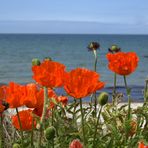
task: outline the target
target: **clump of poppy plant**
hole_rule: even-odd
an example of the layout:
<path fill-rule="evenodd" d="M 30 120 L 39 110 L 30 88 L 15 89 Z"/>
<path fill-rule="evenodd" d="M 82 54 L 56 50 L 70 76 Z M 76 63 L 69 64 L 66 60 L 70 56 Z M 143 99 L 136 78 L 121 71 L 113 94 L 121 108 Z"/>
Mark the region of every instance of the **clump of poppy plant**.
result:
<path fill-rule="evenodd" d="M 91 148 L 101 147 L 138 147 L 142 147 L 146 146 L 148 131 L 148 124 L 147 115 L 148 113 L 146 101 L 144 105 L 133 110 L 130 105 L 131 97 L 130 90 L 127 85 L 126 76 L 132 74 L 137 68 L 139 59 L 136 53 L 132 52 L 121 52 L 115 44 L 110 48 L 111 52 L 106 55 L 108 62 L 108 68 L 117 75 L 123 76 L 128 97 L 128 104 L 118 106 L 119 102 L 115 104 L 108 103 L 109 93 L 100 91 L 105 87 L 105 83 L 101 81 L 101 76 L 96 72 L 97 62 L 97 54 L 96 50 L 100 48 L 100 44 L 96 42 L 92 42 L 89 46 L 89 50 L 93 50 L 95 57 L 95 66 L 93 71 L 86 68 L 81 68 L 79 67 L 69 71 L 66 71 L 66 66 L 59 62 L 53 61 L 49 58 L 45 58 L 42 62 L 38 59 L 32 59 L 32 65 L 33 79 L 36 83 L 30 83 L 23 85 L 14 82 L 10 82 L 8 85 L 0 87 L 0 117 L 1 121 L 0 130 L 1 135 L 0 138 L 0 147 L 19 147 L 23 148 L 28 147 L 38 147 L 36 148 L 45 147 L 82 148 L 93 147 Z M 85 98 L 94 95 L 99 94 L 95 106 L 93 102 L 85 103 Z M 7 108 L 9 103 L 9 109 L 15 110 L 14 114 L 8 115 Z M 145 102 L 147 99 L 147 86 L 146 84 L 144 94 Z M 59 92 L 56 87 L 61 87 L 65 92 Z M 96 112 L 94 117 L 94 111 Z"/>

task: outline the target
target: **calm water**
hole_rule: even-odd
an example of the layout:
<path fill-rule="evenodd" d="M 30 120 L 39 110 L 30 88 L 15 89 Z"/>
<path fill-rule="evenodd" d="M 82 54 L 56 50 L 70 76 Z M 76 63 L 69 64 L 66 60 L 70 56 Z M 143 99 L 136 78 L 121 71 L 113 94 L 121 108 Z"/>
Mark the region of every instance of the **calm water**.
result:
<path fill-rule="evenodd" d="M 107 61 L 104 55 L 108 52 L 108 48 L 113 44 L 117 44 L 123 51 L 135 51 L 138 55 L 140 59 L 139 65 L 135 73 L 131 74 L 128 78 L 128 82 L 133 89 L 132 94 L 135 97 L 133 98 L 142 100 L 142 90 L 144 86 L 144 82 L 148 74 L 148 35 L 34 35 L 30 34 L 30 35 L 5 34 L 1 34 L 0 37 L 0 83 L 7 83 L 10 81 L 14 81 L 20 83 L 24 83 L 33 82 L 32 78 L 31 66 L 31 62 L 32 58 L 37 58 L 42 59 L 48 56 L 52 57 L 52 59 L 60 62 L 66 65 L 68 71 L 77 67 L 85 67 L 93 70 L 93 63 L 94 61 L 92 52 L 88 52 L 87 47 L 88 43 L 92 41 L 97 41 L 101 44 L 101 48 L 98 52 L 99 64 L 98 62 L 97 70 L 101 75 L 101 80 L 106 82 L 106 88 L 109 92 L 113 82 L 113 73 L 108 70 L 107 65 Z M 120 75 L 118 78 L 118 86 L 124 86 L 123 79 Z M 119 87 L 119 91 L 122 91 L 123 87 Z"/>

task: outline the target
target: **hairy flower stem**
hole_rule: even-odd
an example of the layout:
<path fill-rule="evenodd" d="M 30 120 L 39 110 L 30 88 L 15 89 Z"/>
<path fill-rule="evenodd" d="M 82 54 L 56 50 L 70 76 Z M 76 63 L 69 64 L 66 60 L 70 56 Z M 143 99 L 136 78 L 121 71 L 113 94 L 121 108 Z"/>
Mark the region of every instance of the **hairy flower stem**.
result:
<path fill-rule="evenodd" d="M 43 112 L 42 114 L 40 123 L 44 125 L 45 115 L 46 117 L 47 106 L 46 106 L 48 102 L 48 91 L 47 87 L 44 87 L 44 99 Z"/>
<path fill-rule="evenodd" d="M 96 91 L 94 94 L 94 104 L 95 110 L 94 115 L 96 118 L 97 112 L 97 100 Z"/>
<path fill-rule="evenodd" d="M 39 131 L 40 129 L 39 133 L 38 146 L 36 147 L 40 148 L 41 147 L 42 135 L 43 126 L 44 125 L 40 124 L 40 128 Z"/>
<path fill-rule="evenodd" d="M 3 118 L 1 114 L 0 121 L 0 148 L 3 148 L 4 146 L 4 142 L 3 139 L 4 141 L 3 134 Z"/>
<path fill-rule="evenodd" d="M 73 117 L 73 122 L 75 126 L 77 126 L 76 121 L 75 117 L 76 119 L 76 113 L 75 115 L 77 105 L 77 101 L 74 97 L 74 104 Z"/>
<path fill-rule="evenodd" d="M 114 86 L 113 93 L 116 94 L 116 85 L 117 75 L 118 74 L 114 73 Z"/>
<path fill-rule="evenodd" d="M 41 146 L 42 132 L 44 124 L 45 116 L 46 116 L 47 106 L 46 106 L 48 102 L 48 91 L 47 87 L 44 87 L 44 100 L 43 111 L 40 122 L 40 133 L 38 143 L 38 148 L 42 147 Z"/>
<path fill-rule="evenodd" d="M 54 148 L 54 137 L 52 140 L 52 148 Z"/>
<path fill-rule="evenodd" d="M 82 99 L 80 99 L 80 104 L 81 114 L 81 118 L 82 130 L 83 138 L 84 148 L 85 148 L 86 143 L 85 139 L 85 135 L 84 124 L 84 117 L 82 105 Z"/>
<path fill-rule="evenodd" d="M 95 55 L 94 68 L 95 73 L 97 70 L 97 62 L 98 58 L 97 57 L 97 53 L 96 49 L 93 49 L 94 57 Z M 94 105 L 95 111 L 94 114 L 96 118 L 97 110 L 97 100 L 96 93 L 95 91 L 93 95 L 94 97 Z"/>
<path fill-rule="evenodd" d="M 51 122 L 53 123 L 51 123 L 53 127 L 54 123 L 54 109 L 52 107 L 52 121 Z"/>
<path fill-rule="evenodd" d="M 52 127 L 54 124 L 54 109 L 52 109 Z M 52 148 L 54 148 L 54 137 L 52 140 Z"/>
<path fill-rule="evenodd" d="M 21 136 L 21 140 L 22 148 L 24 148 L 24 138 L 22 129 L 22 125 L 19 114 L 18 109 L 17 107 L 16 110 L 17 115 L 20 128 Z"/>
<path fill-rule="evenodd" d="M 115 101 L 116 91 L 116 85 L 117 75 L 118 74 L 114 73 L 114 82 L 113 95 L 113 99 L 112 102 L 114 106 L 116 99 Z"/>
<path fill-rule="evenodd" d="M 47 148 L 50 148 L 50 141 L 48 139 L 47 144 Z"/>
<path fill-rule="evenodd" d="M 32 118 L 32 124 L 31 137 L 31 148 L 34 148 L 33 140 L 34 132 L 34 118 Z"/>
<path fill-rule="evenodd" d="M 98 60 L 97 56 L 97 52 L 94 48 L 93 50 L 93 51 L 95 58 L 94 65 L 94 69 L 95 73 L 97 69 L 97 60 Z"/>
<path fill-rule="evenodd" d="M 126 78 L 126 76 L 124 76 L 124 81 L 127 95 L 128 99 L 128 117 L 127 115 L 128 119 L 130 119 L 131 115 L 131 104 L 130 91 L 128 88 Z"/>
<path fill-rule="evenodd" d="M 95 143 L 96 139 L 97 130 L 98 126 L 100 117 L 102 110 L 103 105 L 102 107 L 101 105 L 101 108 L 100 108 L 97 120 L 96 127 L 93 140 L 93 148 L 97 147 L 96 146 L 95 144 L 96 142 Z"/>

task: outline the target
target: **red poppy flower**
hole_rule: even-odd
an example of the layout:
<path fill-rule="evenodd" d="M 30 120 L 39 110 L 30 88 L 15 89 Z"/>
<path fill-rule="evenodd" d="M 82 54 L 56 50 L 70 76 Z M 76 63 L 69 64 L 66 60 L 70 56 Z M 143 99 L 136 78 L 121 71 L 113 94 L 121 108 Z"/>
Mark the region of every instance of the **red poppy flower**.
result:
<path fill-rule="evenodd" d="M 5 93 L 5 86 L 1 86 L 0 89 L 0 117 L 1 115 L 5 109 L 5 106 L 3 104 L 4 101 L 6 96 Z"/>
<path fill-rule="evenodd" d="M 69 95 L 73 97 L 78 99 L 81 98 L 85 97 L 98 90 L 103 88 L 104 86 L 104 82 L 100 82 L 99 79 L 100 75 L 95 72 L 84 68 L 77 68 L 66 74 L 65 73 L 64 88 Z"/>
<path fill-rule="evenodd" d="M 61 102 L 63 106 L 66 106 L 68 101 L 68 97 L 64 96 L 58 96 L 57 100 L 59 101 L 57 102 Z"/>
<path fill-rule="evenodd" d="M 24 86 L 25 87 L 24 92 L 25 93 L 24 98 L 21 99 L 21 103 L 25 105 L 26 107 L 31 108 L 35 108 L 37 105 L 39 101 L 44 101 L 39 98 L 41 97 L 38 97 L 40 89 L 36 84 L 32 83 L 29 83 L 31 84 L 26 84 L 28 85 Z"/>
<path fill-rule="evenodd" d="M 144 143 L 142 142 L 140 142 L 138 146 L 138 148 L 144 148 Z"/>
<path fill-rule="evenodd" d="M 76 139 L 72 141 L 69 147 L 70 148 L 83 148 L 83 146 L 79 140 L 77 139 Z"/>
<path fill-rule="evenodd" d="M 128 53 L 121 52 L 117 52 L 119 53 L 111 54 L 113 53 L 108 53 L 106 56 L 109 62 L 108 66 L 110 70 L 120 75 L 128 75 L 135 71 L 135 70 L 137 67 L 139 59 L 137 55 L 135 54 L 137 53 L 131 52 L 126 52 Z"/>
<path fill-rule="evenodd" d="M 32 110 L 23 110 L 25 111 L 21 111 L 19 112 L 20 120 L 22 125 L 22 129 L 23 131 L 27 131 L 32 129 L 32 124 L 34 124 L 34 127 L 36 127 L 36 121 L 34 121 L 34 123 L 32 123 L 33 121 Z M 20 127 L 17 115 L 13 115 L 15 116 L 12 116 L 12 123 L 16 129 L 21 130 Z"/>
<path fill-rule="evenodd" d="M 34 113 L 39 116 L 43 115 L 42 114 L 43 109 L 44 97 L 44 90 L 42 89 L 41 88 L 37 95 L 37 103 L 33 111 L 33 113 Z M 49 88 L 48 91 L 48 98 L 51 99 L 52 98 L 53 99 L 57 99 L 57 96 L 53 90 Z M 52 100 L 50 100 L 50 106 L 49 107 L 50 109 L 54 107 L 54 102 L 53 104 Z"/>
<path fill-rule="evenodd" d="M 5 100 L 6 96 L 6 87 L 8 86 L 3 85 L 5 86 L 1 86 L 0 89 L 0 100 Z"/>
<path fill-rule="evenodd" d="M 48 60 L 44 60 L 40 65 L 32 66 L 32 70 L 34 74 L 33 77 L 33 79 L 41 85 L 44 86 L 52 88 L 55 87 L 61 87 L 63 84 L 63 79 L 65 67 L 64 65 L 57 62 L 52 61 Z"/>
<path fill-rule="evenodd" d="M 0 117 L 5 109 L 5 106 L 3 106 L 2 101 L 1 99 L 0 102 Z"/>
<path fill-rule="evenodd" d="M 8 102 L 11 109 L 12 108 L 16 108 L 21 106 L 24 105 L 22 101 L 20 100 L 24 98 L 26 94 L 24 93 L 25 91 L 24 92 L 25 87 L 16 83 L 12 82 L 10 82 L 6 89 L 6 102 Z"/>
<path fill-rule="evenodd" d="M 139 143 L 138 148 L 148 148 L 148 146 L 144 145 L 143 141 L 142 141 L 140 142 Z"/>

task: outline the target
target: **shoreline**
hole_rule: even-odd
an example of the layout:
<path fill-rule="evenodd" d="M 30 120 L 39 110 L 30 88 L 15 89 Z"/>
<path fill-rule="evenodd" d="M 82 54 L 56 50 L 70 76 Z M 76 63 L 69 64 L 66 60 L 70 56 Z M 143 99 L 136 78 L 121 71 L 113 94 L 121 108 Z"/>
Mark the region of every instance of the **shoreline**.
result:
<path fill-rule="evenodd" d="M 142 106 L 144 102 L 131 102 L 131 108 L 135 108 L 140 107 Z M 128 102 L 122 102 L 117 105 L 117 106 L 121 107 L 122 105 L 126 105 L 127 104 L 128 106 Z M 86 107 L 90 104 L 87 102 L 83 102 L 83 106 Z M 107 103 L 110 104 L 112 103 Z"/>
<path fill-rule="evenodd" d="M 142 107 L 143 103 L 131 103 L 131 107 L 132 109 L 136 109 L 138 107 Z M 9 108 L 5 113 L 8 114 L 6 113 L 10 114 L 10 116 L 15 114 L 16 112 L 16 110 L 14 109 Z M 23 110 L 27 110 L 28 108 L 24 106 L 18 108 L 19 111 Z M 83 108 L 87 108 L 89 105 L 89 103 L 87 102 L 85 103 L 83 103 Z M 121 107 L 123 105 L 127 105 L 125 104 L 129 105 L 126 103 L 120 103 L 116 106 L 118 107 Z M 99 107 L 101 107 L 97 105 L 97 109 Z M 77 107 L 79 108 L 79 104 Z M 112 103 L 107 103 L 110 104 Z"/>

